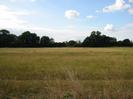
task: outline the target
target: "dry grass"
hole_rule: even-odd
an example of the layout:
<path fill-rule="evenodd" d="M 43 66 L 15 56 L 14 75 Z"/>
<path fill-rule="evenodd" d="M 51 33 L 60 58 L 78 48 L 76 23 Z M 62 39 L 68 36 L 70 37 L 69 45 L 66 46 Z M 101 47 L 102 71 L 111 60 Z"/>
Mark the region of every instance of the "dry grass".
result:
<path fill-rule="evenodd" d="M 4 48 L 0 50 L 0 99 L 133 99 L 133 52 L 132 48 L 64 48 L 58 49 L 60 48 L 46 49 L 37 48 L 26 49 L 22 48 L 18 49 L 12 49 Z"/>

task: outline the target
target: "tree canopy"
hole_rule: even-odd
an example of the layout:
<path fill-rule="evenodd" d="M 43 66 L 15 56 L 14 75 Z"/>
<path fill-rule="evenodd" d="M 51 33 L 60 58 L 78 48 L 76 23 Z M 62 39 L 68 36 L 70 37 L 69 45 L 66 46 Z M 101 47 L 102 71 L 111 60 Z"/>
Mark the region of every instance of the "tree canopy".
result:
<path fill-rule="evenodd" d="M 107 36 L 105 35 L 101 35 L 101 32 L 97 31 L 93 31 L 90 36 L 86 38 L 83 42 L 83 46 L 86 47 L 103 47 L 110 46 L 114 46 L 117 42 L 116 38 Z"/>
<path fill-rule="evenodd" d="M 27 31 L 23 33 L 19 36 L 18 37 L 18 42 L 16 42 L 20 44 L 20 46 L 26 47 L 30 46 L 28 47 L 34 47 L 38 46 L 40 39 L 40 37 L 35 34 L 37 33 L 32 33 L 29 31 Z"/>
<path fill-rule="evenodd" d="M 112 37 L 104 35 L 99 31 L 92 31 L 90 35 L 91 36 L 86 37 L 83 41 L 84 42 L 72 40 L 64 42 L 55 42 L 54 39 L 47 36 L 44 36 L 40 37 L 35 33 L 31 33 L 30 31 L 26 31 L 21 34 L 22 35 L 17 36 L 14 34 L 10 33 L 10 31 L 5 29 L 1 29 L 0 32 L 0 47 L 111 47 L 115 46 L 122 47 L 132 47 L 133 45 L 132 41 L 128 40 L 130 39 L 125 39 L 121 41 L 116 41 L 118 40 L 114 37 Z"/>

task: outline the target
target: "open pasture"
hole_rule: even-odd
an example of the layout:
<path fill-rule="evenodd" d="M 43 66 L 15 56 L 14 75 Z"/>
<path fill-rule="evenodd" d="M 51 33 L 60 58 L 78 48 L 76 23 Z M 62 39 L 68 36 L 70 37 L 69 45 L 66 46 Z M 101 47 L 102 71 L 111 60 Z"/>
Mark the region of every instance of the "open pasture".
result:
<path fill-rule="evenodd" d="M 0 99 L 133 99 L 133 48 L 2 48 L 0 51 Z"/>

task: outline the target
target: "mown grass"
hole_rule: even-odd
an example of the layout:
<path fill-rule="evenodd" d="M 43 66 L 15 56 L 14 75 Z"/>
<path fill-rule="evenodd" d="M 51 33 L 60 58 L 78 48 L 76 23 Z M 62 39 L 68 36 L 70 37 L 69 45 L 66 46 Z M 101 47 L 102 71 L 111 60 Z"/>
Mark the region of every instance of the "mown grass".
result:
<path fill-rule="evenodd" d="M 133 99 L 133 48 L 59 48 L 51 48 L 53 49 L 47 48 L 32 48 L 26 49 L 22 48 L 16 49 L 2 48 L 0 51 L 0 99 Z"/>

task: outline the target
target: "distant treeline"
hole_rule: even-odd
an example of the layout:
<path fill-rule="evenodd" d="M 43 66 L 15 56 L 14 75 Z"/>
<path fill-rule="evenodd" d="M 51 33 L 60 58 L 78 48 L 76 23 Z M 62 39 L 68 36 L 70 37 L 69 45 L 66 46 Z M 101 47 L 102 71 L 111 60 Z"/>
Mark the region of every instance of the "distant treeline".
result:
<path fill-rule="evenodd" d="M 84 42 L 71 40 L 70 41 L 62 42 L 55 42 L 54 39 L 47 36 L 45 36 L 39 37 L 36 33 L 32 33 L 29 31 L 27 31 L 18 36 L 14 35 L 16 34 L 11 34 L 10 31 L 3 29 L 1 30 L 0 31 L 0 47 L 116 47 L 114 46 L 119 47 L 131 47 L 133 46 L 133 42 L 128 39 L 125 39 L 121 41 L 117 41 L 117 39 L 116 38 L 100 34 L 102 33 L 98 31 L 95 31 L 91 32 L 91 35 L 87 37 L 82 41 Z"/>

